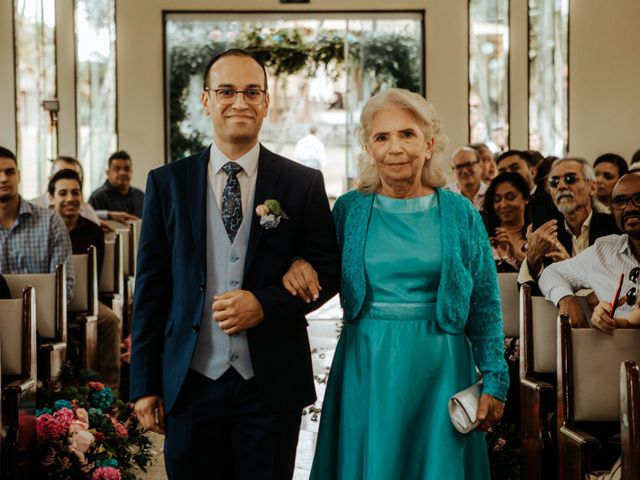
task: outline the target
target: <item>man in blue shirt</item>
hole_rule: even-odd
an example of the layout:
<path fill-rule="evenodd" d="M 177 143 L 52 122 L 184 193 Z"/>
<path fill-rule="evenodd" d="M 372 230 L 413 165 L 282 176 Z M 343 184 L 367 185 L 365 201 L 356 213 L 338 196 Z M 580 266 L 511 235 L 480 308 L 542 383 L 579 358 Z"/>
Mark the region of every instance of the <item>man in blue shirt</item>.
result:
<path fill-rule="evenodd" d="M 65 264 L 67 301 L 71 300 L 74 278 L 71 261 L 72 249 L 70 239 L 63 221 L 54 211 L 35 206 L 21 197 L 17 191 L 20 178 L 16 156 L 9 150 L 0 146 L 0 273 L 22 274 L 27 273 L 53 273 L 58 264 Z"/>

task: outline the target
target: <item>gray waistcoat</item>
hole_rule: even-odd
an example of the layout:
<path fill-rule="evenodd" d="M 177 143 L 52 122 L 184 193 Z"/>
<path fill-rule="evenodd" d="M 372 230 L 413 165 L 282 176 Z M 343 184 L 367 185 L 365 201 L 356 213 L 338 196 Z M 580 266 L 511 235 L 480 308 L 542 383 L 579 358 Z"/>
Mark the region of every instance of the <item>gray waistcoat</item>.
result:
<path fill-rule="evenodd" d="M 252 378 L 254 374 L 251 361 L 246 332 L 230 336 L 224 333 L 213 318 L 213 296 L 231 290 L 241 289 L 251 222 L 251 210 L 245 213 L 242 223 L 231 245 L 211 186 L 209 184 L 206 208 L 207 227 L 206 234 L 207 247 L 206 260 L 206 294 L 203 308 L 201 324 L 194 356 L 190 368 L 216 381 L 232 365 L 245 380 Z M 247 205 L 253 205 L 253 197 Z"/>

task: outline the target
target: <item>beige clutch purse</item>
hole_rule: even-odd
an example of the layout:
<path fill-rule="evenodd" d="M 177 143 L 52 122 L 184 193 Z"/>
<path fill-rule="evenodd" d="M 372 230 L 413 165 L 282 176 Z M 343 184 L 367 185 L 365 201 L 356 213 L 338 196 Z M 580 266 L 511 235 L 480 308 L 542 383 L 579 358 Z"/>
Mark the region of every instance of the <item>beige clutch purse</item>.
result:
<path fill-rule="evenodd" d="M 482 390 L 482 382 L 481 380 L 465 389 L 457 393 L 450 398 L 448 407 L 450 416 L 452 423 L 458 432 L 465 434 L 469 433 L 479 424 L 476 415 Z"/>

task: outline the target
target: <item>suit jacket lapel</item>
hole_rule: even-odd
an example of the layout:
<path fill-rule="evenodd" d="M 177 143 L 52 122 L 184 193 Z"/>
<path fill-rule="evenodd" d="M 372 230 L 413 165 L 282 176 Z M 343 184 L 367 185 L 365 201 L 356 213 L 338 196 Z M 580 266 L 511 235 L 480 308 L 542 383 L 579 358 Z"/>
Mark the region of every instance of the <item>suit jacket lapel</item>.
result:
<path fill-rule="evenodd" d="M 254 203 L 250 211 L 244 213 L 251 216 L 251 223 L 249 239 L 247 249 L 247 254 L 244 269 L 244 274 L 246 274 L 258 247 L 264 228 L 260 226 L 260 219 L 255 213 L 255 208 L 266 200 L 271 199 L 279 200 L 275 195 L 279 179 L 281 166 L 272 153 L 260 144 L 260 150 L 255 191 L 254 196 Z"/>
<path fill-rule="evenodd" d="M 208 147 L 196 158 L 188 163 L 187 190 L 184 194 L 189 198 L 188 205 L 194 240 L 202 271 L 206 273 L 206 200 L 208 181 L 207 168 L 210 156 L 210 147 Z"/>

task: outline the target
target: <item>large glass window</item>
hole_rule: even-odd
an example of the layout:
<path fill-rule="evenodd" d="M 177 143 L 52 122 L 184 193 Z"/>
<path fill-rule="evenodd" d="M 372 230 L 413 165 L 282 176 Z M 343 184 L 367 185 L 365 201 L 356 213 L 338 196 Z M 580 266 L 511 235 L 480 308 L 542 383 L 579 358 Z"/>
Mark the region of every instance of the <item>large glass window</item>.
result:
<path fill-rule="evenodd" d="M 569 0 L 544 1 L 540 0 L 528 0 L 529 14 L 529 148 L 541 151 L 545 155 L 564 156 L 568 150 L 568 28 Z"/>
<path fill-rule="evenodd" d="M 508 87 L 509 65 L 509 0 L 469 0 L 469 99 L 470 143 L 485 143 L 495 152 L 507 149 L 509 145 L 509 94 Z"/>
<path fill-rule="evenodd" d="M 116 61 L 115 0 L 75 0 L 77 74 L 76 93 L 78 158 L 83 164 L 85 175 L 84 192 L 86 196 L 103 182 L 109 154 L 115 152 L 117 145 L 116 120 Z"/>
<path fill-rule="evenodd" d="M 260 56 L 269 70 L 270 111 L 261 131 L 260 141 L 268 148 L 280 154 L 304 162 L 317 161 L 324 174 L 329 196 L 337 196 L 345 190 L 356 173 L 355 161 L 360 149 L 355 134 L 362 106 L 375 93 L 392 85 L 423 93 L 423 13 L 402 13 L 376 14 L 257 14 L 195 14 L 170 13 L 165 16 L 167 139 L 167 160 L 172 161 L 199 150 L 211 142 L 212 130 L 209 118 L 203 115 L 200 102 L 203 69 L 213 56 L 231 47 L 244 48 Z M 310 159 L 310 143 L 297 145 L 313 129 L 315 137 L 323 143 L 325 151 L 324 159 Z"/>
<path fill-rule="evenodd" d="M 21 173 L 21 193 L 26 198 L 32 198 L 44 191 L 49 169 L 49 160 L 57 156 L 57 113 L 56 88 L 55 25 L 55 0 L 17 0 L 14 2 L 17 106 L 17 131 L 18 135 L 17 152 Z"/>

